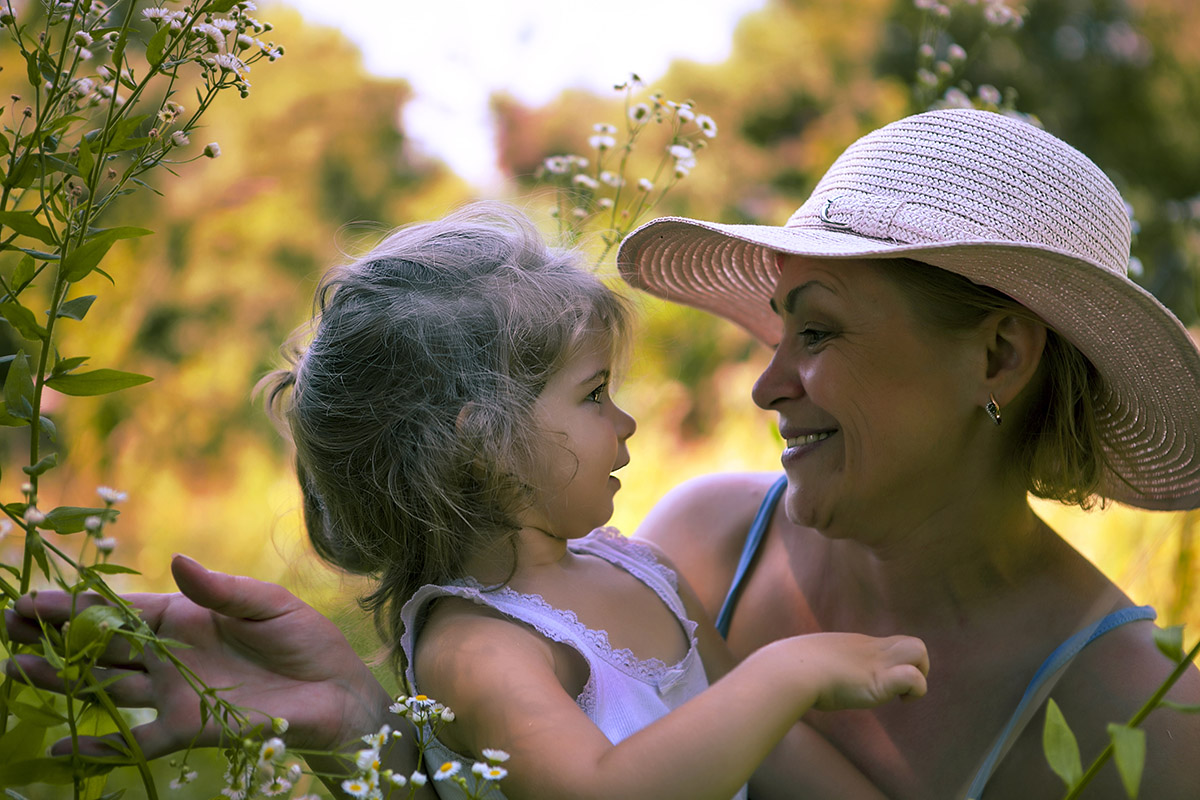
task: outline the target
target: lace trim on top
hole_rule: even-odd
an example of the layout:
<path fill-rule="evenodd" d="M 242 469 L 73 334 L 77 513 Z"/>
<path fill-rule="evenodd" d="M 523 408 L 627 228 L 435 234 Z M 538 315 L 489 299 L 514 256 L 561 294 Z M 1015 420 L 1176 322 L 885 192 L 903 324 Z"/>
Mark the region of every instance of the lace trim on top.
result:
<path fill-rule="evenodd" d="M 697 647 L 696 635 L 697 623 L 687 618 L 677 594 L 663 589 L 660 581 L 664 581 L 674 590 L 678 584 L 673 570 L 658 562 L 650 548 L 642 543 L 630 540 L 612 528 L 600 528 L 583 539 L 567 544 L 570 549 L 599 557 L 611 564 L 628 572 L 650 588 L 672 612 L 688 640 L 688 649 L 677 664 L 669 665 L 657 658 L 639 659 L 629 648 L 613 648 L 606 631 L 591 628 L 580 622 L 574 611 L 553 606 L 536 593 L 521 593 L 507 586 L 496 589 L 489 589 L 473 578 L 467 577 L 450 582 L 449 586 L 460 586 L 477 592 L 482 603 L 488 606 L 487 598 L 501 597 L 531 606 L 560 618 L 579 640 L 587 643 L 605 661 L 632 677 L 661 689 L 683 667 Z M 584 696 L 594 692 L 593 677 L 590 676 L 578 700 L 582 706 Z M 540 633 L 555 641 L 564 641 L 562 634 L 545 630 L 535 624 Z M 648 579 L 650 571 L 660 580 Z"/>

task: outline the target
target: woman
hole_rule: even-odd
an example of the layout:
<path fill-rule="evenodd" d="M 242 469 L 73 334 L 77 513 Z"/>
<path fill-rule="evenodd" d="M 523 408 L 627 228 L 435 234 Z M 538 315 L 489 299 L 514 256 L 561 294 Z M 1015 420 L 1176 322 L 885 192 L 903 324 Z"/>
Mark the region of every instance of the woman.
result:
<path fill-rule="evenodd" d="M 776 350 L 753 390 L 755 403 L 778 413 L 787 491 L 774 475 L 717 475 L 687 483 L 664 498 L 638 531 L 667 551 L 725 632 L 737 658 L 781 637 L 824 630 L 916 635 L 927 641 L 931 664 L 929 695 L 920 703 L 805 717 L 889 795 L 899 798 L 1021 798 L 1062 796 L 1062 785 L 1041 754 L 1045 696 L 1052 696 L 1077 734 L 1086 766 L 1108 742 L 1107 723 L 1127 721 L 1172 669 L 1153 644 L 1153 610 L 1135 607 L 1130 599 L 1032 513 L 1027 493 L 1086 505 L 1096 496 L 1151 509 L 1200 507 L 1200 353 L 1171 313 L 1126 277 L 1131 226 L 1118 190 L 1088 158 L 1030 124 L 987 112 L 955 109 L 912 116 L 865 136 L 841 156 L 785 227 L 726 225 L 674 218 L 654 220 L 629 236 L 617 257 L 624 277 L 637 288 L 729 318 Z M 1148 718 L 1143 798 L 1195 798 L 1200 720 L 1162 710 Z M 1085 796 L 1124 798 L 1115 767 L 1109 765 Z M 1200 673 L 1191 668 L 1172 695 L 1191 704 L 1200 699 Z"/>

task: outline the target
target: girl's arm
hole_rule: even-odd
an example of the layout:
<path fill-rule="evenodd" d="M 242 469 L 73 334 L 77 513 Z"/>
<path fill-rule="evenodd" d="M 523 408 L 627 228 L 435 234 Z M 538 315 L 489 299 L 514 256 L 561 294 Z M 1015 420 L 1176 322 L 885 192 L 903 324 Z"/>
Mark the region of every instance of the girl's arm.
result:
<path fill-rule="evenodd" d="M 556 669 L 555 646 L 526 627 L 464 603 L 446 604 L 426 624 L 416 656 L 417 680 L 422 691 L 453 707 L 458 720 L 442 732 L 444 743 L 460 752 L 478 754 L 486 746 L 510 752 L 509 773 L 502 788 L 508 798 L 601 798 L 654 799 L 671 796 L 729 800 L 804 712 L 813 707 L 827 710 L 873 706 L 903 694 L 924 694 L 927 659 L 923 642 L 907 637 L 880 639 L 854 634 L 824 634 L 780 640 L 755 652 L 705 692 L 616 745 L 612 745 L 562 688 Z"/>
<path fill-rule="evenodd" d="M 803 721 L 798 721 L 755 771 L 750 780 L 751 793 L 755 800 L 790 800 L 801 795 L 808 800 L 885 800 L 885 795 L 835 747 Z M 652 548 L 662 563 L 675 571 L 678 581 L 679 593 L 689 618 L 697 622 L 697 646 L 710 682 L 715 682 L 732 670 L 736 662 L 726 642 L 719 634 L 691 586 L 666 555 L 653 542 L 643 541 Z"/>

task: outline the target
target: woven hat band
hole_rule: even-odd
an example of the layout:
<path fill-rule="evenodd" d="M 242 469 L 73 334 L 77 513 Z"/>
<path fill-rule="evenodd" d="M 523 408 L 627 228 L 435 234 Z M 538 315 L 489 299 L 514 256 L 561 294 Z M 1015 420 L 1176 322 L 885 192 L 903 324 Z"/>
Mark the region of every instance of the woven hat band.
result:
<path fill-rule="evenodd" d="M 835 230 L 897 244 L 942 244 L 990 241 L 1029 244 L 1077 257 L 1118 275 L 1127 275 L 1131 233 L 1129 213 L 1117 189 L 1102 171 L 1081 153 L 1043 131 L 997 115 L 978 114 L 965 118 L 952 115 L 921 115 L 901 120 L 859 139 L 838 158 L 785 227 Z M 1018 133 L 1020 138 L 1013 146 L 1004 146 Z"/>

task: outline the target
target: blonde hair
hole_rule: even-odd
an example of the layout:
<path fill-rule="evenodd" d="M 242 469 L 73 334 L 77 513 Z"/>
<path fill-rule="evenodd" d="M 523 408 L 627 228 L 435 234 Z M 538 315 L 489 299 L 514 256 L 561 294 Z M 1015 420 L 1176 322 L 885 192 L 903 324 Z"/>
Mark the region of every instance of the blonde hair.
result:
<path fill-rule="evenodd" d="M 551 376 L 581 343 L 601 334 L 617 348 L 627 339 L 631 315 L 626 301 L 580 264 L 576 253 L 548 247 L 530 221 L 514 209 L 499 204 L 476 204 L 433 222 L 398 229 L 362 258 L 330 270 L 317 288 L 313 321 L 297 333 L 312 336 L 306 347 L 292 345 L 284 351 L 290 365 L 263 378 L 268 412 L 286 428 L 294 442 L 307 531 L 317 554 L 340 568 L 377 577 L 377 586 L 359 602 L 370 612 L 395 661 L 402 669 L 400 608 L 422 584 L 452 581 L 472 555 L 511 538 L 519 528 L 518 515 L 531 502 L 526 478 L 539 433 L 532 421 L 533 404 Z"/>
<path fill-rule="evenodd" d="M 1047 324 L 1047 336 L 1039 370 L 1040 379 L 1031 384 L 1029 402 L 1017 435 L 1012 438 L 1011 458 L 1030 494 L 1089 509 L 1096 501 L 1107 461 L 1097 419 L 1097 398 L 1103 395 L 1102 377 L 1087 357 Z M 896 282 L 917 311 L 921 321 L 943 331 L 965 331 L 981 323 L 991 313 L 1000 311 L 1044 323 L 1036 314 L 1006 294 L 943 269 L 910 259 L 892 259 L 875 262 Z"/>

